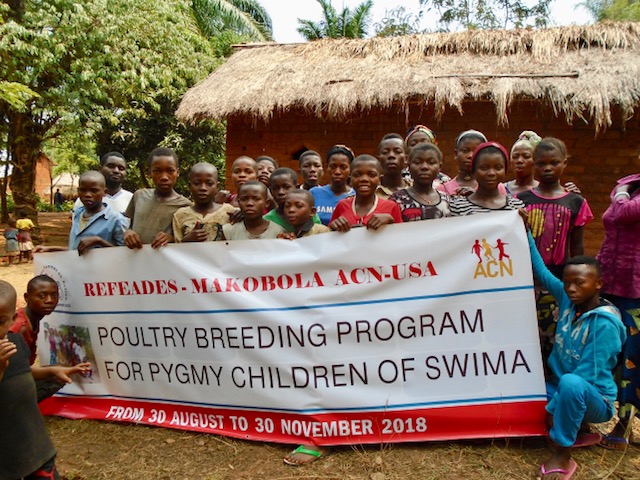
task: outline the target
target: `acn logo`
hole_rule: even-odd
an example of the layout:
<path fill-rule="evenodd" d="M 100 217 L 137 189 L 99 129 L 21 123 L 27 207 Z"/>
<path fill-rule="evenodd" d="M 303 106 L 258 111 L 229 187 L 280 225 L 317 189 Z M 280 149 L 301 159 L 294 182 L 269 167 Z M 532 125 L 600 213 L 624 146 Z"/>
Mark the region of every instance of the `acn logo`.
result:
<path fill-rule="evenodd" d="M 471 253 L 477 255 L 478 261 L 474 275 L 474 279 L 479 277 L 490 278 L 509 276 L 513 276 L 513 266 L 510 257 L 506 252 L 505 246 L 509 244 L 498 238 L 494 247 L 484 237 L 482 240 L 476 239 L 471 249 Z"/>

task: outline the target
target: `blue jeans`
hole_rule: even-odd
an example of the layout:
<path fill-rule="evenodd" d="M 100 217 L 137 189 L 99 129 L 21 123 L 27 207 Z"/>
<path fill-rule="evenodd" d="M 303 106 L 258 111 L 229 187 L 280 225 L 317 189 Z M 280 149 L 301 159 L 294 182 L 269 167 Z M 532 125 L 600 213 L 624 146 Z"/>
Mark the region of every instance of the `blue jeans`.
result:
<path fill-rule="evenodd" d="M 612 418 L 614 411 L 613 407 L 599 392 L 594 386 L 578 375 L 572 374 L 566 374 L 561 377 L 558 386 L 547 383 L 547 394 L 549 398 L 556 396 L 554 412 L 550 412 L 553 416 L 553 426 L 549 433 L 552 440 L 558 445 L 564 447 L 570 447 L 575 443 L 578 432 L 583 422 L 592 423 L 606 422 Z"/>

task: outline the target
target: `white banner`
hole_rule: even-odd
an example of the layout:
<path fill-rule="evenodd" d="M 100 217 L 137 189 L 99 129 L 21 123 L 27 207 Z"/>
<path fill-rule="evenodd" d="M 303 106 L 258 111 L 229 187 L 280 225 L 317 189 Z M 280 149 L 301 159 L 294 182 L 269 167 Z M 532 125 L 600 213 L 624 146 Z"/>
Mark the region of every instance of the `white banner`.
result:
<path fill-rule="evenodd" d="M 542 434 L 546 399 L 538 337 L 529 253 L 524 229 L 516 211 L 388 226 L 377 232 L 357 228 L 348 233 L 331 233 L 295 240 L 242 241 L 171 245 L 159 250 L 97 249 L 82 258 L 74 251 L 36 255 L 36 271 L 51 275 L 60 286 L 60 302 L 55 312 L 44 319 L 39 349 L 42 362 L 75 363 L 86 359 L 96 365 L 90 377 L 66 387 L 43 408 L 47 413 L 154 424 L 270 441 L 334 444 Z"/>

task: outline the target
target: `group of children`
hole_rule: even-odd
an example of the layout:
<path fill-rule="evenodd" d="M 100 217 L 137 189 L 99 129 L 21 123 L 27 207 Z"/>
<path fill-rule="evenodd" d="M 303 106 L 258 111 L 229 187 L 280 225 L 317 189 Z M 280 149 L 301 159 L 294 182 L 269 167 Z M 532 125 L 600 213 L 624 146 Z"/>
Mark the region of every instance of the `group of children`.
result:
<path fill-rule="evenodd" d="M 80 179 L 80 206 L 74 213 L 69 246 L 81 255 L 96 247 L 125 246 L 135 250 L 147 244 L 156 249 L 169 243 L 278 238 L 289 240 L 330 231 L 345 232 L 360 226 L 376 230 L 388 224 L 494 212 L 504 210 L 521 210 L 529 231 L 534 270 L 539 283 L 536 287 L 543 355 L 548 368 L 550 435 L 557 449 L 541 469 L 544 479 L 570 478 L 575 469 L 569 448 L 579 442 L 581 423 L 607 421 L 613 414 L 616 389 L 612 374 L 626 334 L 615 308 L 600 301 L 601 282 L 598 262 L 583 255 L 582 229 L 593 217 L 587 202 L 574 185 L 560 183 L 568 159 L 565 144 L 556 138 L 541 138 L 533 132 L 524 131 L 509 151 L 477 130 L 463 131 L 455 140 L 456 175 L 450 178 L 441 172 L 443 158 L 434 131 L 420 124 L 403 137 L 397 134 L 386 134 L 379 143 L 376 156 L 364 154 L 356 156 L 345 144 L 330 147 L 324 160 L 316 151 L 305 151 L 299 158 L 300 185 L 296 171 L 280 167 L 272 157 L 238 157 L 231 166 L 231 181 L 236 193 L 218 190 L 218 170 L 209 163 L 197 163 L 189 172 L 190 200 L 173 190 L 179 173 L 178 156 L 169 148 L 157 148 L 149 155 L 149 173 L 155 188 L 136 190 L 124 210 L 104 201 L 119 193 L 125 167 L 116 177 L 104 168 L 108 158 L 103 157 L 101 172 L 85 172 Z M 286 464 L 299 465 L 315 460 L 326 451 L 310 445 L 301 446 L 285 458 Z M 516 179 L 506 182 L 508 168 L 512 169 Z M 326 170 L 329 184 L 320 184 Z"/>

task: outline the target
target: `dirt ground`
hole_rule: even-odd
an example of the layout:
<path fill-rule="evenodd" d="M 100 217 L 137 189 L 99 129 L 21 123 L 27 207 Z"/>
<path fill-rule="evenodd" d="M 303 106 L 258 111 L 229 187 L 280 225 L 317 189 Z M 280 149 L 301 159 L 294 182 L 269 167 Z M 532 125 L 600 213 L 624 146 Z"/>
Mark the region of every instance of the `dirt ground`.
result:
<path fill-rule="evenodd" d="M 221 479 L 392 480 L 469 479 L 479 480 L 502 479 L 531 479 L 539 477 L 539 463 L 549 455 L 545 440 L 539 438 L 500 440 L 481 442 L 451 442 L 342 447 L 336 449 L 324 459 L 306 467 L 287 467 L 281 461 L 292 446 L 241 441 L 224 437 L 136 425 L 82 420 L 72 420 L 50 417 L 47 421 L 50 433 L 58 449 L 58 466 L 65 480 L 143 480 L 152 479 L 217 480 Z M 573 454 L 580 467 L 575 479 L 640 479 L 640 448 L 633 444 L 626 451 L 618 452 L 595 447 L 580 449 Z M 65 246 L 70 223 L 68 213 L 43 213 L 40 217 L 40 225 L 46 244 Z M 14 284 L 21 298 L 27 282 L 33 274 L 31 263 L 9 266 L 0 265 L 0 277 Z M 640 438 L 640 429 L 635 428 L 636 438 Z M 607 425 L 595 426 L 606 431 Z"/>

